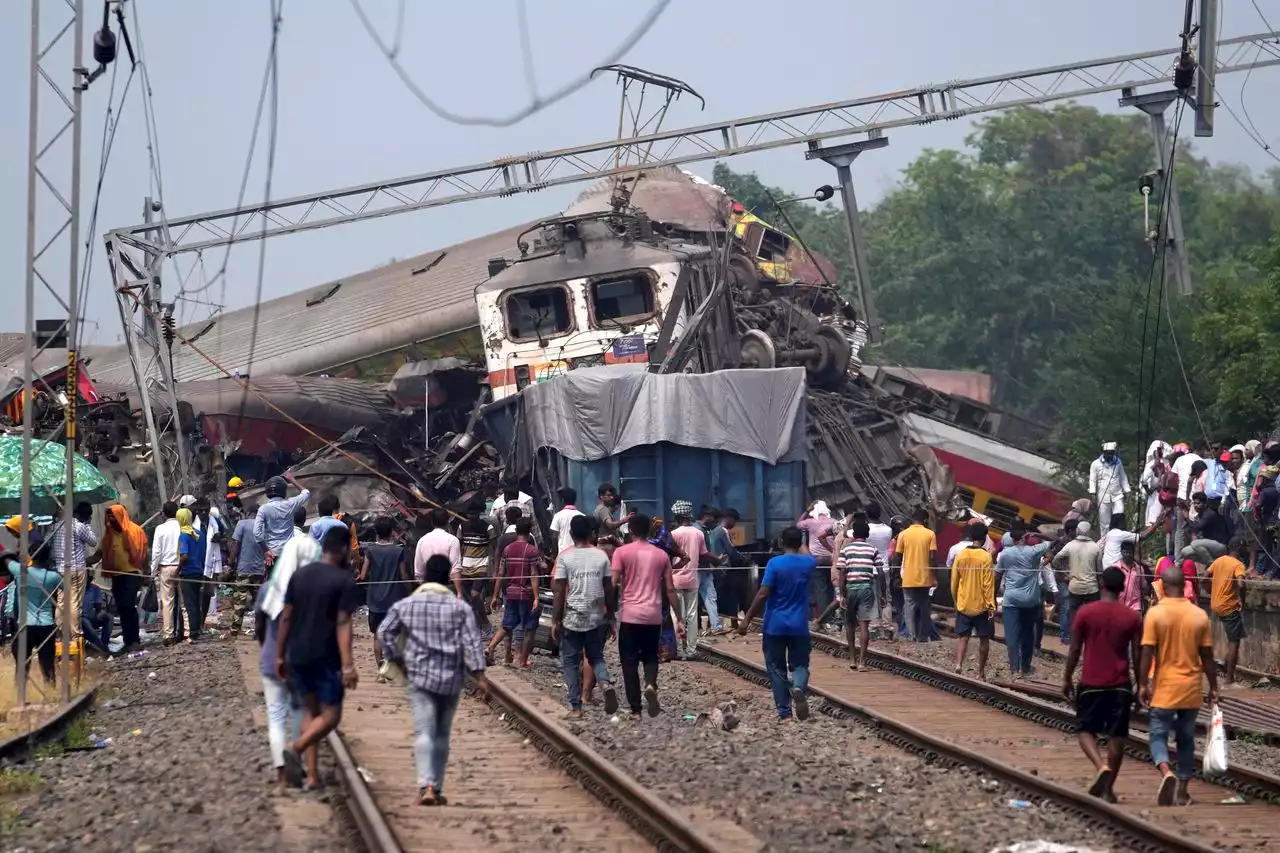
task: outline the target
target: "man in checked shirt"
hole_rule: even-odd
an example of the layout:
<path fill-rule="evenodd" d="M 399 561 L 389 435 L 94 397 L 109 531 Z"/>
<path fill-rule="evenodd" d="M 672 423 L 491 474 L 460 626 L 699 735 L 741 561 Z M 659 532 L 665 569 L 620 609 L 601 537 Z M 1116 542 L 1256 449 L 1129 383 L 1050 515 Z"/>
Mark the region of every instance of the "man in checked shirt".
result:
<path fill-rule="evenodd" d="M 404 670 L 413 716 L 414 746 L 421 805 L 446 805 L 443 782 L 449 751 L 451 727 L 466 673 L 471 675 L 483 695 L 487 690 L 484 652 L 473 609 L 449 587 L 452 564 L 448 557 L 436 554 L 425 561 L 425 582 L 414 594 L 393 604 L 376 633 L 386 659 Z"/>

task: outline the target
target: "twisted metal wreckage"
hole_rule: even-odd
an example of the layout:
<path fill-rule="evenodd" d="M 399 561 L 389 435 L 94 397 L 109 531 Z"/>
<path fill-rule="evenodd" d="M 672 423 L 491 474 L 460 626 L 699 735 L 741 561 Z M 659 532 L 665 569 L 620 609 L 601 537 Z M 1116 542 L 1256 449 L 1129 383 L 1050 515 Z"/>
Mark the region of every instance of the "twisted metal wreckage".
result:
<path fill-rule="evenodd" d="M 965 456 L 996 471 L 1018 450 L 983 432 L 1000 422 L 988 401 L 943 393 L 912 372 L 862 366 L 858 356 L 869 330 L 841 293 L 830 262 L 741 208 L 720 189 L 676 169 L 665 167 L 626 181 L 607 181 L 584 192 L 562 215 L 524 229 L 513 240 L 519 256 L 495 258 L 473 269 L 471 315 L 479 330 L 483 358 L 451 356 L 403 362 L 388 382 L 327 375 L 230 377 L 176 382 L 177 413 L 152 403 L 167 471 L 179 470 L 179 446 L 186 451 L 190 482 L 181 490 L 221 494 L 232 474 L 253 483 L 289 466 L 312 491 L 334 491 L 357 519 L 390 511 L 408 519 L 430 503 L 459 507 L 479 491 L 491 496 L 516 453 L 517 433 L 490 429 L 517 406 L 521 389 L 565 371 L 621 362 L 659 373 L 802 365 L 809 375 L 806 419 L 808 496 L 840 508 L 875 499 L 889 512 L 904 512 L 924 502 L 941 517 L 959 517 L 974 496 L 972 471 L 959 491 L 949 463 Z M 149 472 L 153 459 L 136 388 L 121 382 L 118 352 L 86 356 L 79 374 L 81 452 L 102 469 L 145 518 L 161 501 Z M 66 371 L 52 371 L 35 384 L 37 434 L 58 427 Z M 201 329 L 169 330 L 172 350 L 198 350 Z M 1033 456 L 1026 478 L 1048 489 L 1050 463 Z M 21 423 L 20 384 L 4 398 L 8 424 Z M 1057 508 L 1047 496 L 1030 505 L 1044 513 Z M 913 418 L 932 421 L 927 444 Z M 1011 490 L 980 482 L 977 487 L 995 496 Z M 341 284 L 306 302 L 329 298 Z M 93 379 L 100 359 L 106 378 Z M 555 484 L 536 484 L 545 495 Z"/>

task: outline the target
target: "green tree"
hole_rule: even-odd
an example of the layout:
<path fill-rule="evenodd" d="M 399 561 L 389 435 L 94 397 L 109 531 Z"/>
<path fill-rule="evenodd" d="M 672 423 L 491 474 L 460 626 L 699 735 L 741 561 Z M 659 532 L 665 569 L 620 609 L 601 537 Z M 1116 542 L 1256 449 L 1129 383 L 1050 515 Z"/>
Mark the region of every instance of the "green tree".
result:
<path fill-rule="evenodd" d="M 865 357 L 923 367 L 982 370 L 996 377 L 1001 405 L 1053 427 L 1053 445 L 1068 457 L 1093 458 L 1101 436 L 1123 442 L 1128 456 L 1141 453 L 1152 434 L 1191 439 L 1200 433 L 1195 400 L 1209 432 L 1251 430 L 1274 413 L 1251 389 L 1248 370 L 1219 387 L 1214 366 L 1226 352 L 1241 359 L 1248 334 L 1257 342 L 1276 331 L 1262 317 L 1253 323 L 1248 305 L 1274 295 L 1274 257 L 1257 252 L 1280 228 L 1280 170 L 1256 182 L 1242 166 L 1211 164 L 1197 157 L 1185 138 L 1179 140 L 1175 170 L 1196 294 L 1186 298 L 1161 289 L 1162 270 L 1146 238 L 1138 177 L 1151 169 L 1152 145 L 1147 123 L 1142 117 L 1105 115 L 1091 108 L 1069 104 L 1011 110 L 979 122 L 962 151 L 927 150 L 905 170 L 899 185 L 865 214 L 873 294 L 886 327 L 886 341 Z M 833 205 L 789 204 L 785 210 L 809 248 L 829 256 L 847 282 L 850 259 L 842 214 Z M 784 199 L 789 193 L 718 164 L 713 178 L 756 214 L 785 228 L 768 195 Z M 1154 224 L 1164 209 L 1159 187 L 1147 213 Z"/>
<path fill-rule="evenodd" d="M 1265 251 L 1260 251 L 1242 268 L 1224 263 L 1216 267 L 1202 291 L 1202 309 L 1196 313 L 1193 324 L 1194 359 L 1197 372 L 1212 377 L 1211 392 L 1204 397 L 1206 417 L 1232 436 L 1263 436 L 1274 430 L 1280 401 L 1273 389 L 1280 388 L 1280 350 L 1273 345 L 1280 339 L 1280 237 L 1274 237 Z"/>

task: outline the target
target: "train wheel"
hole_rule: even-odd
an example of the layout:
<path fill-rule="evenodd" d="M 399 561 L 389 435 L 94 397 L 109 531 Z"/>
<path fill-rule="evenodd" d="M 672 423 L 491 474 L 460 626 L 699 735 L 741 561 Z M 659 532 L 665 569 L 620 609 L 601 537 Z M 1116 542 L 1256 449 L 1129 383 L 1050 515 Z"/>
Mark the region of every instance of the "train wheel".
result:
<path fill-rule="evenodd" d="M 772 340 L 768 334 L 760 330 L 749 330 L 740 337 L 740 348 L 741 360 L 744 367 L 765 368 L 774 368 L 777 364 L 776 351 Z"/>
<path fill-rule="evenodd" d="M 842 333 L 833 326 L 820 326 L 812 335 L 812 343 L 822 351 L 818 358 L 810 360 L 806 366 L 812 384 L 822 386 L 836 383 L 846 375 L 851 359 L 851 346 Z"/>

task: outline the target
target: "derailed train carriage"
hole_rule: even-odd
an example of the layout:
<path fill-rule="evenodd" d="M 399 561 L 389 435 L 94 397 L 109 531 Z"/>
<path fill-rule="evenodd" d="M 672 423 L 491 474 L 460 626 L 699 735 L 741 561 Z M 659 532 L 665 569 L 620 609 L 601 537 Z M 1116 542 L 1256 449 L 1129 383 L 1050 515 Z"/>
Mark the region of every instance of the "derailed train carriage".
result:
<path fill-rule="evenodd" d="M 801 367 L 807 376 L 806 427 L 808 494 L 842 508 L 875 499 L 889 512 L 903 512 L 926 498 L 945 514 L 952 496 L 949 481 L 929 476 L 946 470 L 904 433 L 893 401 L 881 396 L 860 376 L 857 352 L 866 339 L 866 328 L 830 281 L 833 276 L 780 232 L 744 212 L 717 188 L 696 184 L 679 173 L 640 183 L 625 205 L 607 204 L 603 188 L 588 193 L 563 216 L 545 221 L 518 236 L 519 260 L 493 262 L 490 276 L 475 292 L 493 402 L 483 414 L 514 472 L 534 476 L 536 485 L 547 495 L 559 485 L 553 467 L 536 466 L 537 454 L 521 449 L 519 391 L 578 368 L 633 363 L 657 374 L 704 373 L 737 368 Z M 626 477 L 617 486 L 627 493 Z"/>

